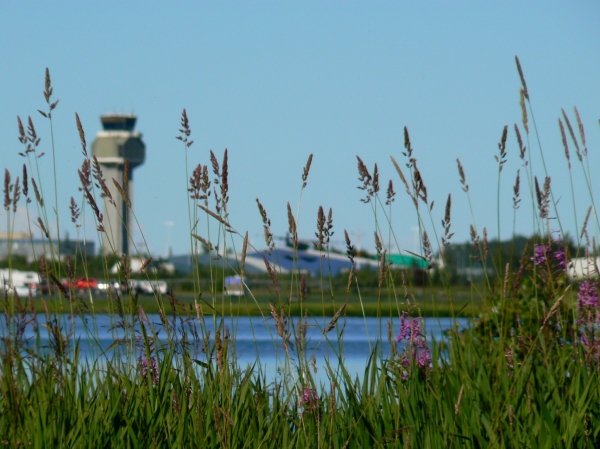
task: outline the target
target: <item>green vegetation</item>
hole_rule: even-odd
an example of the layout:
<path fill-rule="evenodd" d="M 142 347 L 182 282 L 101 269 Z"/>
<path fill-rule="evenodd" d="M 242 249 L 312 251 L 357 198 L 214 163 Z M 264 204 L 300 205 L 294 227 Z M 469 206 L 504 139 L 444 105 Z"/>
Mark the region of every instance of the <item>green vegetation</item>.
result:
<path fill-rule="evenodd" d="M 571 447 L 594 448 L 600 445 L 600 308 L 596 279 L 571 284 L 565 273 L 572 253 L 592 255 L 597 251 L 591 229 L 600 225 L 591 205 L 576 243 L 550 228 L 551 217 L 558 213 L 550 179 L 545 173 L 541 183 L 529 162 L 519 129 L 516 125 L 526 183 L 535 213 L 532 219 L 532 239 L 516 239 L 509 253 L 488 241 L 486 228 L 472 226 L 467 263 L 481 274 L 468 280 L 450 269 L 415 272 L 394 270 L 387 261 L 383 235 L 393 236 L 393 226 L 385 220 L 395 194 L 391 186 L 385 196 L 379 193 L 378 170 L 370 172 L 359 157 L 357 163 L 364 200 L 374 211 L 379 269 L 375 272 L 351 271 L 338 279 L 322 278 L 311 284 L 297 269 L 284 276 L 267 263 L 268 285 L 248 276 L 248 288 L 240 298 L 223 294 L 225 271 L 221 266 L 196 267 L 186 289 L 181 286 L 172 294 L 142 297 L 124 293 L 101 299 L 64 288 L 58 279 L 101 274 L 104 279 L 117 257 L 93 261 L 75 257 L 76 266 L 61 259 L 59 247 L 50 247 L 51 258 L 36 261 L 36 268 L 58 288 L 55 295 L 34 300 L 7 293 L 2 300 L 0 399 L 0 443 L 12 447 L 187 447 L 264 448 L 301 447 L 353 448 L 376 447 L 430 448 L 449 447 Z M 219 245 L 226 252 L 234 237 L 242 241 L 237 272 L 243 279 L 249 233 L 229 222 L 227 152 L 221 163 L 211 151 L 210 163 L 197 165 L 189 180 L 190 245 L 194 253 Z M 451 258 L 451 197 L 447 202 L 441 230 L 426 231 L 432 210 L 406 127 L 404 161 L 391 160 L 418 213 L 423 258 L 434 265 L 433 241 L 439 243 L 443 258 Z M 400 318 L 400 328 L 388 330 L 389 352 L 376 343 L 362 375 L 354 376 L 347 368 L 343 343 L 346 318 L 351 315 Z M 258 353 L 255 365 L 241 367 L 237 359 L 235 330 L 227 327 L 238 315 L 260 314 L 274 324 L 273 344 L 279 351 L 277 373 L 265 372 Z M 27 197 L 26 209 L 38 212 L 40 229 L 47 229 L 54 218 L 40 199 L 44 186 L 38 178 L 34 195 L 24 179 L 15 180 L 6 169 L 4 194 L 8 228 L 19 200 Z M 83 194 L 81 206 L 72 200 L 72 218 L 78 222 L 81 208 L 91 206 L 98 230 L 102 232 L 98 187 L 104 180 L 98 170 L 91 171 L 84 132 L 77 119 L 84 157 L 81 174 Z M 319 343 L 331 350 L 325 366 L 316 366 L 306 339 L 309 316 L 329 319 Z M 472 317 L 467 330 L 453 324 L 440 342 L 427 337 L 421 318 L 425 316 Z M 30 181 L 35 180 L 39 139 L 31 121 L 27 129 L 18 121 Z M 333 225 L 332 216 L 319 209 L 316 237 L 326 262 Z M 109 312 L 113 342 L 109 350 L 102 349 L 95 316 Z M 585 178 L 592 179 L 581 121 L 579 137 L 570 131 Z M 530 149 L 528 119 L 531 110 L 523 74 L 517 60 L 522 85 L 523 129 Z M 192 142 L 190 125 L 184 109 L 179 137 L 186 152 Z M 48 107 L 43 116 L 51 121 L 56 105 L 48 72 L 45 95 Z M 294 247 L 298 248 L 297 217 L 288 204 L 289 234 Z M 275 246 L 266 211 L 258 201 L 267 247 Z M 86 326 L 87 342 L 75 338 L 72 329 L 73 318 L 80 316 Z M 506 156 L 506 127 L 499 142 L 498 179 Z M 133 277 L 124 256 L 118 278 L 126 284 Z M 309 179 L 312 154 L 302 172 L 301 193 Z M 459 179 L 467 196 L 470 188 L 459 160 Z M 522 194 L 516 186 L 512 194 L 516 215 Z M 352 258 L 355 249 L 346 233 L 347 253 Z M 23 262 L 9 258 L 9 267 L 20 267 Z M 208 223 L 201 236 L 196 224 Z M 591 187 L 586 194 L 594 205 Z"/>

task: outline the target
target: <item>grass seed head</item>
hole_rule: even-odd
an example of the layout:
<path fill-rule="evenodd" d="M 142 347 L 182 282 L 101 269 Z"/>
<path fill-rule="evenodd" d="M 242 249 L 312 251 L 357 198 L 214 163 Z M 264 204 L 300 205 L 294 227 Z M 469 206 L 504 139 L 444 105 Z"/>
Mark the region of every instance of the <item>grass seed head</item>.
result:
<path fill-rule="evenodd" d="M 307 184 L 307 180 L 312 162 L 313 156 L 312 152 L 309 156 L 305 166 L 303 170 L 302 179 L 303 183 L 302 188 L 305 188 Z"/>

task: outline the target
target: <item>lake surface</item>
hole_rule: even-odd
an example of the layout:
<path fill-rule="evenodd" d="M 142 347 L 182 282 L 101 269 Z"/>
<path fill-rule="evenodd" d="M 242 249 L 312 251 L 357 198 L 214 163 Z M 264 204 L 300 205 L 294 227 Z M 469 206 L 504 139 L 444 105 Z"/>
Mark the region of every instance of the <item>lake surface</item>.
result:
<path fill-rule="evenodd" d="M 331 317 L 308 318 L 306 353 L 307 358 L 314 356 L 318 370 L 317 379 L 323 381 L 327 380 L 324 369 L 327 358 L 333 365 L 337 365 L 340 348 L 343 352 L 344 367 L 353 375 L 362 375 L 369 357 L 376 346 L 386 358 L 390 353 L 391 346 L 388 340 L 388 319 L 352 317 L 340 318 L 336 327 L 324 336 L 323 329 L 327 327 Z M 235 345 L 235 355 L 239 365 L 242 369 L 259 362 L 269 381 L 274 379 L 278 368 L 283 366 L 286 357 L 273 318 L 251 317 L 225 317 L 222 322 L 227 328 Z M 71 319 L 65 315 L 60 316 L 62 329 L 71 329 L 70 338 L 78 341 L 81 355 L 89 360 L 95 359 L 104 352 L 109 356 L 113 353 L 115 340 L 124 336 L 123 330 L 115 327 L 115 316 L 100 315 Z M 423 326 L 429 340 L 445 340 L 444 331 L 453 327 L 452 318 L 423 318 Z M 195 319 L 190 324 L 195 325 L 199 334 L 210 332 L 211 340 L 214 340 L 215 328 L 212 317 L 207 317 L 202 328 Z M 158 315 L 147 315 L 150 323 L 158 333 L 159 340 L 165 341 L 166 333 Z M 44 327 L 40 327 L 39 337 L 41 347 L 48 347 L 48 333 Z M 401 319 L 397 318 L 391 321 L 394 339 L 398 333 Z M 30 344 L 35 345 L 36 335 L 29 326 L 25 333 L 25 337 L 30 339 Z M 5 319 L 3 315 L 0 319 L 0 332 L 5 336 L 7 332 Z M 466 318 L 456 319 L 456 325 L 463 328 L 469 324 Z M 197 359 L 205 362 L 206 356 L 201 350 L 199 341 Z M 194 341 L 194 333 L 187 328 L 187 336 L 190 341 Z M 289 319 L 290 328 L 292 323 L 297 327 L 298 318 Z M 44 316 L 40 314 L 38 318 L 40 324 L 45 324 Z M 295 351 L 290 346 L 290 353 L 295 359 Z M 142 335 L 136 332 L 140 340 Z M 171 324 L 173 317 L 168 317 Z M 141 348 L 136 351 L 141 354 Z M 290 341 L 294 341 L 293 335 Z"/>

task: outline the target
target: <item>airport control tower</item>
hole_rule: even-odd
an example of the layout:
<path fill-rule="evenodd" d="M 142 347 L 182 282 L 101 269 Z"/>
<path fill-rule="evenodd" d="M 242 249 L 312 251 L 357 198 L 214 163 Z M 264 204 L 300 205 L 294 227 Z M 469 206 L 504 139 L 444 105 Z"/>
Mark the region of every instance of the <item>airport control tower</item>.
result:
<path fill-rule="evenodd" d="M 107 186 L 116 204 L 116 207 L 105 198 L 104 205 L 104 228 L 106 232 L 102 234 L 102 251 L 105 256 L 115 253 L 119 256 L 123 254 L 129 255 L 132 250 L 132 233 L 134 225 L 131 209 L 133 205 L 133 170 L 145 161 L 145 145 L 141 138 L 141 134 L 134 130 L 137 118 L 134 114 L 108 114 L 101 117 L 103 129 L 97 133 L 96 138 L 92 144 L 92 153 L 98 160 L 102 167 Z M 116 180 L 124 189 L 125 171 L 125 164 L 126 160 L 129 166 L 127 195 L 130 200 L 131 206 L 129 208 L 112 180 Z"/>

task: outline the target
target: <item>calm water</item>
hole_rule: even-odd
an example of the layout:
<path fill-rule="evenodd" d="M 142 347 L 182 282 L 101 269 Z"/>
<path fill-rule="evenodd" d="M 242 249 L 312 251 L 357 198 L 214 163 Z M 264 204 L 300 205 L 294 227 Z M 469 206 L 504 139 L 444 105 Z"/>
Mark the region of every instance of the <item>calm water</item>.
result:
<path fill-rule="evenodd" d="M 309 319 L 307 335 L 307 357 L 315 356 L 319 373 L 316 377 L 325 381 L 324 371 L 325 360 L 329 359 L 332 364 L 337 364 L 340 345 L 339 334 L 343 351 L 344 366 L 353 375 L 362 374 L 372 350 L 377 344 L 385 356 L 390 353 L 390 344 L 387 339 L 388 331 L 388 319 L 349 317 L 338 320 L 338 327 L 324 336 L 323 331 L 331 318 Z M 224 318 L 224 324 L 228 329 L 235 344 L 236 355 L 240 367 L 244 368 L 259 361 L 268 378 L 274 378 L 278 367 L 282 366 L 285 355 L 272 318 L 265 320 L 261 317 Z M 72 328 L 71 337 L 79 341 L 80 351 L 83 356 L 92 360 L 105 350 L 109 355 L 115 349 L 110 349 L 117 338 L 123 337 L 123 330 L 113 329 L 114 317 L 107 315 L 96 315 L 95 318 L 88 317 L 84 320 L 78 317 L 72 321 L 66 316 L 61 317 L 63 329 Z M 423 323 L 428 339 L 444 340 L 444 330 L 452 328 L 452 320 L 448 318 L 424 318 Z M 159 332 L 158 337 L 164 340 L 166 336 L 158 315 L 148 315 L 149 320 Z M 41 346 L 47 348 L 48 342 L 46 328 L 40 328 Z M 214 338 L 214 322 L 207 319 L 204 328 Z M 4 336 L 7 331 L 4 315 L 0 319 L 0 331 Z M 25 335 L 34 345 L 35 335 L 32 329 L 28 328 Z M 400 321 L 397 317 L 392 323 L 394 336 L 398 333 Z M 458 319 L 457 324 L 461 327 L 467 326 L 467 319 Z M 207 357 L 200 350 L 197 358 L 203 362 Z M 44 321 L 43 314 L 37 315 L 41 325 Z M 188 331 L 188 338 L 192 341 L 194 336 Z M 295 326 L 298 319 L 293 318 Z M 199 324 L 195 320 L 191 323 Z M 293 357 L 295 352 L 291 350 Z"/>

